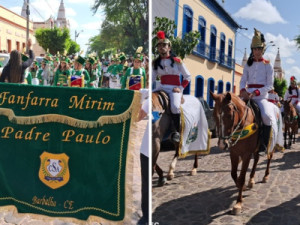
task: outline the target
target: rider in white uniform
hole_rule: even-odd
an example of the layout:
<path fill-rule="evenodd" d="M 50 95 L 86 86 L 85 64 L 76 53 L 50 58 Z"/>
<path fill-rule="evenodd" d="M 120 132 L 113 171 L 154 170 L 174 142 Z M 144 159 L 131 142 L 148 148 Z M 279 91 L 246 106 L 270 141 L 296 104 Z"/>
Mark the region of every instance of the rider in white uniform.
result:
<path fill-rule="evenodd" d="M 252 40 L 251 49 L 251 53 L 248 59 L 247 63 L 244 68 L 243 74 L 240 83 L 240 90 L 241 96 L 245 99 L 252 98 L 258 105 L 260 109 L 263 123 L 263 133 L 261 142 L 259 150 L 259 155 L 265 155 L 268 145 L 271 133 L 272 123 L 275 118 L 272 110 L 273 108 L 272 103 L 267 100 L 268 96 L 268 92 L 273 89 L 274 78 L 274 74 L 273 67 L 270 62 L 266 60 L 262 57 L 266 47 L 264 36 L 259 31 L 255 29 L 255 34 Z"/>
<path fill-rule="evenodd" d="M 290 79 L 290 85 L 286 92 L 284 96 L 284 100 L 286 101 L 291 99 L 291 103 L 293 104 L 299 114 L 300 112 L 300 91 L 297 86 L 297 82 L 295 77 L 293 75 Z"/>
<path fill-rule="evenodd" d="M 181 100 L 184 88 L 189 84 L 190 80 L 190 74 L 180 58 L 174 56 L 171 51 L 171 44 L 170 40 L 166 38 L 163 31 L 159 31 L 157 34 L 158 40 L 156 46 L 159 53 L 159 57 L 153 61 L 153 66 L 152 79 L 154 83 L 157 77 L 160 77 L 161 83 L 160 87 L 157 88 L 153 91 L 164 90 L 168 94 L 170 99 L 170 103 L 173 121 L 177 132 L 173 133 L 172 136 L 173 141 L 179 142 L 180 138 L 179 130 L 180 128 L 180 115 L 181 111 L 180 108 L 181 104 Z M 184 76 L 181 83 L 180 75 Z"/>

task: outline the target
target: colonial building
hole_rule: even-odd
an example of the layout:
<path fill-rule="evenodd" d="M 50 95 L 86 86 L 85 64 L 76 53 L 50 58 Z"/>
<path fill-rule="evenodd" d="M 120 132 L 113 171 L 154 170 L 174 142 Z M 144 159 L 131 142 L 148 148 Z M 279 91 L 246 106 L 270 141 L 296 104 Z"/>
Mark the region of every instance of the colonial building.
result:
<path fill-rule="evenodd" d="M 163 0 L 159 1 L 153 1 L 153 21 L 155 17 L 167 17 L 174 20 L 177 26 L 175 32 L 175 36 L 182 37 L 187 33 L 193 30 L 197 30 L 202 34 L 198 46 L 194 49 L 193 54 L 189 55 L 184 61 L 192 77 L 189 86 L 185 89 L 184 93 L 189 94 L 206 99 L 211 108 L 213 105 L 213 101 L 209 93 L 210 91 L 218 93 L 222 93 L 228 91 L 233 91 L 234 87 L 235 67 L 235 57 L 234 53 L 236 34 L 237 29 L 240 27 L 216 0 L 199 0 L 195 1 L 185 0 Z"/>
<path fill-rule="evenodd" d="M 13 50 L 16 49 L 19 51 L 21 51 L 25 48 L 26 44 L 26 37 L 27 23 L 26 18 L 23 17 L 7 9 L 0 5 L 0 51 L 9 53 Z M 33 23 L 29 21 L 29 38 L 33 39 L 34 32 L 33 29 Z"/>

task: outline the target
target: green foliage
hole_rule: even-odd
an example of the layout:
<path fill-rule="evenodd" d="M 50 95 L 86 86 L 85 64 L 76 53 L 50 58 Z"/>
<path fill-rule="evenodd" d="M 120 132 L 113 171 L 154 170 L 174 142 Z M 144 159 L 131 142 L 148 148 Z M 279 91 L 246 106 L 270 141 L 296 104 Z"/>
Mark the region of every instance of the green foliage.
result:
<path fill-rule="evenodd" d="M 89 52 L 95 51 L 101 54 L 106 49 L 115 47 L 119 50 L 128 54 L 133 54 L 138 46 L 143 46 L 144 52 L 148 52 L 148 0 L 116 0 L 112 1 L 108 0 L 95 0 L 94 7 L 93 5 L 92 10 L 95 14 L 100 6 L 103 10 L 106 16 L 105 20 L 102 25 L 100 34 L 91 38 L 89 41 L 90 43 Z"/>
<path fill-rule="evenodd" d="M 287 83 L 285 79 L 280 80 L 279 78 L 275 78 L 274 81 L 274 89 L 280 97 L 284 97 L 284 95 L 286 91 L 287 87 Z"/>
<path fill-rule="evenodd" d="M 78 44 L 74 41 L 70 39 L 67 43 L 67 54 L 70 55 L 74 54 L 80 51 L 80 45 Z"/>
<path fill-rule="evenodd" d="M 196 46 L 197 45 L 200 38 L 200 34 L 199 31 L 192 31 L 188 33 L 186 33 L 183 39 L 182 39 L 178 37 L 174 38 L 174 32 L 176 28 L 175 22 L 164 17 L 161 18 L 156 16 L 153 25 L 154 28 L 152 34 L 153 35 L 152 42 L 152 51 L 154 55 L 158 55 L 157 51 L 156 50 L 156 44 L 158 39 L 156 36 L 157 32 L 161 30 L 164 31 L 169 40 L 171 41 L 172 45 L 172 52 L 174 53 L 182 59 L 184 59 L 187 55 L 191 54 L 193 50 Z"/>
<path fill-rule="evenodd" d="M 70 41 L 70 34 L 69 29 L 65 28 L 61 29 L 61 28 L 54 27 L 53 29 L 47 28 L 41 28 L 36 30 L 35 35 L 36 38 L 40 46 L 45 50 L 49 49 L 49 52 L 54 55 L 55 54 L 59 51 L 60 52 L 64 52 L 65 49 L 67 49 L 68 42 Z"/>
<path fill-rule="evenodd" d="M 298 49 L 300 49 L 300 35 L 296 36 L 296 38 L 294 39 L 296 42 L 297 47 L 298 45 Z"/>

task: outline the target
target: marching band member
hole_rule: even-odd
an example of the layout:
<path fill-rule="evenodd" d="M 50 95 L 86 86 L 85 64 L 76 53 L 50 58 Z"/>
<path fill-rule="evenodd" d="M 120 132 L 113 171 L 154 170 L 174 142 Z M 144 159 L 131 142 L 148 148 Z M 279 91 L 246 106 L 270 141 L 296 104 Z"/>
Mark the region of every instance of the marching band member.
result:
<path fill-rule="evenodd" d="M 139 47 L 136 52 L 134 56 L 133 67 L 130 67 L 127 69 L 123 79 L 122 80 L 122 89 L 138 90 L 142 88 L 146 88 L 146 73 L 144 68 L 142 67 L 143 55 L 141 52 L 143 48 L 141 47 Z"/>
<path fill-rule="evenodd" d="M 68 86 L 68 79 L 71 73 L 71 72 L 68 65 L 69 61 L 69 58 L 66 56 L 61 56 L 60 59 L 60 63 L 56 71 L 54 79 L 54 86 Z"/>

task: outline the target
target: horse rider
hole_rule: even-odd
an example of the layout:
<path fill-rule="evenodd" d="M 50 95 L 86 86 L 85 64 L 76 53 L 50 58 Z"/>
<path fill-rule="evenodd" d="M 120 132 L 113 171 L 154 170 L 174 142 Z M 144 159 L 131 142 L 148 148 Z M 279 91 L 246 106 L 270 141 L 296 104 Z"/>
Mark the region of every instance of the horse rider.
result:
<path fill-rule="evenodd" d="M 280 108 L 281 108 L 281 105 L 279 101 L 279 97 L 277 93 L 278 92 L 275 92 L 274 88 L 268 92 L 268 101 L 273 103 Z"/>
<path fill-rule="evenodd" d="M 171 51 L 171 43 L 169 39 L 165 35 L 164 31 L 159 31 L 157 34 L 158 41 L 157 41 L 156 45 L 159 55 L 159 57 L 154 60 L 153 64 L 153 68 L 152 77 L 154 83 L 157 77 L 160 77 L 161 83 L 160 87 L 155 89 L 154 91 L 161 90 L 165 91 L 169 95 L 170 101 L 170 106 L 172 114 L 172 117 L 176 132 L 172 133 L 171 137 L 173 141 L 178 142 L 180 141 L 180 118 L 181 108 L 180 110 L 182 96 L 184 88 L 189 84 L 190 80 L 190 74 L 181 59 L 177 58 Z M 181 83 L 180 75 L 184 76 Z"/>
<path fill-rule="evenodd" d="M 297 111 L 297 113 L 300 113 L 300 96 L 296 78 L 293 76 L 291 76 L 290 81 L 290 85 L 286 92 L 284 96 L 284 100 L 286 101 L 291 99 L 291 103 L 293 104 Z"/>
<path fill-rule="evenodd" d="M 254 28 L 254 37 L 252 38 L 251 49 L 251 53 L 244 68 L 242 77 L 240 83 L 240 95 L 246 100 L 252 98 L 258 105 L 260 109 L 263 125 L 262 130 L 261 141 L 259 149 L 259 155 L 264 156 L 267 152 L 267 148 L 269 143 L 272 126 L 272 124 L 277 122 L 271 120 L 276 120 L 275 116 L 271 116 L 274 114 L 273 109 L 272 103 L 267 100 L 268 96 L 268 92 L 273 89 L 274 78 L 274 74 L 273 67 L 268 60 L 264 60 L 263 56 L 266 46 L 265 42 L 264 35 L 259 31 Z"/>

